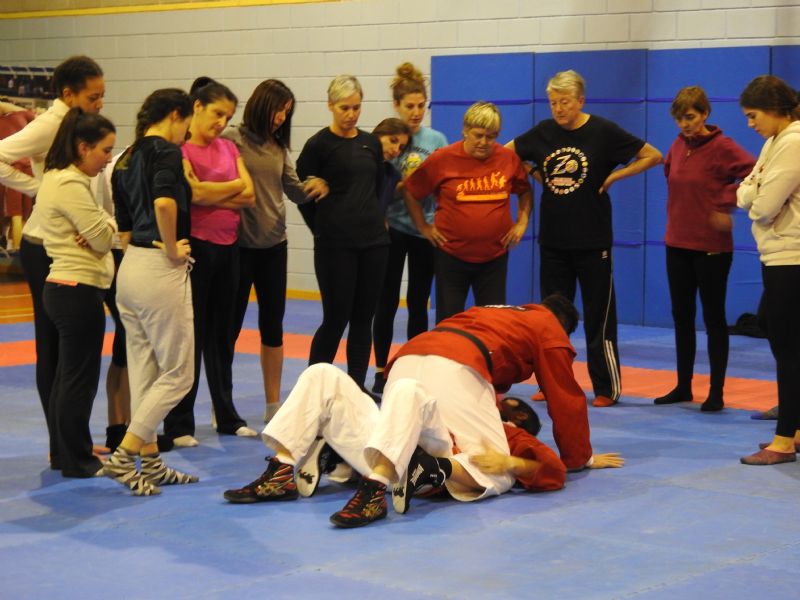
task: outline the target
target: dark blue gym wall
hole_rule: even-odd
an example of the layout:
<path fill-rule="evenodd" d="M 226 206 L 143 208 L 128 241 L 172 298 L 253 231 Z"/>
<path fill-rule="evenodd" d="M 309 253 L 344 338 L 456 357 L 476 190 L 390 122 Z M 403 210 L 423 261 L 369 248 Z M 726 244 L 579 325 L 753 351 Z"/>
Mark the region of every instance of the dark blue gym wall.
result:
<path fill-rule="evenodd" d="M 461 118 L 467 106 L 478 99 L 497 102 L 504 118 L 500 141 L 504 143 L 550 114 L 545 91 L 546 81 L 557 71 L 573 68 L 587 80 L 587 111 L 610 119 L 646 140 L 666 154 L 678 131 L 669 114 L 670 101 L 682 86 L 702 85 L 712 102 L 710 122 L 718 126 L 756 156 L 764 140 L 749 129 L 738 105 L 739 93 L 754 76 L 771 72 L 796 85 L 800 77 L 800 46 L 759 46 L 705 49 L 529 53 L 441 56 L 432 58 L 432 126 L 444 132 L 451 141 L 461 138 Z M 672 326 L 666 277 L 663 239 L 666 217 L 666 184 L 660 166 L 644 174 L 617 183 L 611 190 L 615 240 L 613 251 L 619 320 L 624 323 Z M 734 219 L 735 255 L 729 283 L 727 310 L 730 323 L 742 312 L 755 312 L 761 291 L 760 268 L 746 213 L 737 210 Z M 539 299 L 538 266 L 538 190 L 531 232 L 510 255 L 508 301 L 515 304 Z M 698 325 L 703 323 L 698 310 Z"/>

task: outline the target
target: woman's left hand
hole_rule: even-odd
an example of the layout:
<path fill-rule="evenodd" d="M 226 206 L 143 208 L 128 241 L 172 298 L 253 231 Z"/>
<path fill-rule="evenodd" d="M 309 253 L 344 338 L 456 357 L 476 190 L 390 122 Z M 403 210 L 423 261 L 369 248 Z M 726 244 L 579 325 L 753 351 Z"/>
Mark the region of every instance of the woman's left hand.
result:
<path fill-rule="evenodd" d="M 501 240 L 502 244 L 506 247 L 515 247 L 521 240 L 527 228 L 527 223 L 516 223 L 503 237 Z"/>

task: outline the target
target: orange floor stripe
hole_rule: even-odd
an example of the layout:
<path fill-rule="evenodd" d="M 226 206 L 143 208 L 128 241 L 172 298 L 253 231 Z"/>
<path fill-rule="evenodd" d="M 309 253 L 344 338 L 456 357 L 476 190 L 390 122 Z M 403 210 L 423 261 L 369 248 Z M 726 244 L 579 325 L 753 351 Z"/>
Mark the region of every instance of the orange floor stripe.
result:
<path fill-rule="evenodd" d="M 775 381 L 756 380 L 728 376 L 726 380 L 725 391 L 725 401 L 727 407 L 751 410 L 766 410 L 777 403 L 777 386 Z M 673 371 L 650 369 L 622 366 L 623 396 L 646 398 L 653 398 L 668 392 L 675 384 L 675 375 Z M 35 363 L 35 349 L 33 341 L 12 342 L 0 343 L 0 367 L 16 366 Z M 299 359 L 307 359 L 311 340 L 311 335 L 285 333 L 284 338 L 284 350 L 286 358 Z M 251 354 L 260 354 L 260 342 L 258 330 L 243 330 L 236 344 L 236 352 Z M 705 398 L 708 390 L 709 380 L 708 376 L 699 374 L 694 376 L 693 391 L 696 402 L 702 402 Z M 585 362 L 576 362 L 574 370 L 576 378 L 583 389 L 592 390 Z M 336 363 L 346 363 L 345 342 L 342 341 L 335 359 Z M 110 355 L 113 333 L 107 333 L 104 342 L 104 355 Z M 396 350 L 400 345 L 394 344 L 391 351 Z M 374 356 L 370 363 L 374 365 Z M 528 382 L 534 384 L 534 379 Z"/>

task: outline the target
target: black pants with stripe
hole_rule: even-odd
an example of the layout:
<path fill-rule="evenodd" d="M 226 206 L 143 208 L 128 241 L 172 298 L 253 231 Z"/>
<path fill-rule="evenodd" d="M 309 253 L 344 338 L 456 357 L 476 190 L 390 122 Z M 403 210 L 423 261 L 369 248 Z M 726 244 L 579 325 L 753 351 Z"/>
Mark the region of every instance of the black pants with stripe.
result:
<path fill-rule="evenodd" d="M 611 249 L 575 250 L 565 250 L 542 246 L 540 277 L 542 299 L 553 293 L 559 293 L 574 301 L 577 283 L 580 287 L 583 304 L 582 314 L 586 339 L 588 368 L 595 396 L 605 396 L 617 401 L 621 392 L 621 382 L 617 338 L 617 321 Z"/>

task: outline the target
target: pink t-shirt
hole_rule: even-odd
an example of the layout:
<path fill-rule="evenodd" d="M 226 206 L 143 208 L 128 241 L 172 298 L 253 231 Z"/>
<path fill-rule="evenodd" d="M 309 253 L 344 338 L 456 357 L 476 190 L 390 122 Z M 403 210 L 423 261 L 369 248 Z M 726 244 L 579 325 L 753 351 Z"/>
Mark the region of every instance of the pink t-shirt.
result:
<path fill-rule="evenodd" d="M 182 147 L 183 157 L 190 162 L 195 174 L 200 181 L 220 182 L 229 181 L 239 178 L 237 160 L 240 154 L 234 143 L 227 139 L 216 138 L 207 146 L 201 146 L 187 142 Z M 191 236 L 220 245 L 230 245 L 236 242 L 240 217 L 239 210 L 191 204 Z"/>

